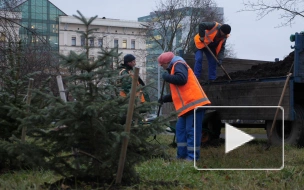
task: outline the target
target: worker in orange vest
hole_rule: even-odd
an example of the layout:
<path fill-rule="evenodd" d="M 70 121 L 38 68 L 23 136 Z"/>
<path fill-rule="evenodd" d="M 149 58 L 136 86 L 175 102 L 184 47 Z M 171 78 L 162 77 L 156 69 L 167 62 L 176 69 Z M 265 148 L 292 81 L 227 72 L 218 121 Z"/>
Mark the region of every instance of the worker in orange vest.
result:
<path fill-rule="evenodd" d="M 132 84 L 132 78 L 134 74 L 133 71 L 133 69 L 136 65 L 136 60 L 135 56 L 131 54 L 128 54 L 124 56 L 124 63 L 121 65 L 119 75 L 128 75 L 132 77 L 126 77 L 121 79 L 119 83 L 120 83 L 122 89 L 120 92 L 120 96 L 125 97 L 126 97 L 129 92 L 130 92 Z M 140 100 L 142 103 L 146 101 L 144 94 L 141 90 L 137 95 L 140 96 Z M 145 85 L 145 84 L 141 78 L 139 76 L 138 79 L 138 85 L 146 86 Z"/>
<path fill-rule="evenodd" d="M 200 108 L 196 110 L 196 126 L 194 126 L 194 109 L 198 106 L 202 106 L 211 104 L 204 91 L 200 85 L 192 70 L 185 61 L 182 57 L 176 56 L 171 52 L 166 52 L 161 54 L 158 58 L 158 62 L 161 67 L 166 71 L 162 76 L 164 80 L 169 83 L 170 87 L 171 94 L 166 95 L 160 98 L 158 103 L 173 102 L 175 108 L 178 113 L 178 119 L 176 125 L 177 154 L 177 159 L 184 159 L 188 161 L 198 160 L 200 156 L 200 146 L 202 131 L 202 124 L 204 116 L 205 109 Z M 195 136 L 195 142 L 193 141 Z"/>
<path fill-rule="evenodd" d="M 221 65 L 224 57 L 225 47 L 226 41 L 229 36 L 231 29 L 230 25 L 226 24 L 220 24 L 216 22 L 204 22 L 199 25 L 199 32 L 194 38 L 195 48 L 194 53 L 195 51 L 195 58 L 194 73 L 197 78 L 200 79 L 202 70 L 203 53 L 205 54 L 208 62 L 208 77 L 209 81 L 214 81 L 216 78 L 216 70 L 217 64 Z M 218 64 L 212 55 L 206 47 L 205 49 L 205 43 L 209 47 L 212 52 L 218 59 L 219 63 Z"/>

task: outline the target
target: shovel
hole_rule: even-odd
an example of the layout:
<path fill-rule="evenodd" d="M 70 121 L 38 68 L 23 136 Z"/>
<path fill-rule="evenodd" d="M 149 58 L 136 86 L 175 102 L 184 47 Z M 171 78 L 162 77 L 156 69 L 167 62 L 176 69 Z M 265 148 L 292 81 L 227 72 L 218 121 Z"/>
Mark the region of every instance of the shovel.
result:
<path fill-rule="evenodd" d="M 165 81 L 163 81 L 163 85 L 162 86 L 160 98 L 162 98 L 164 90 L 165 85 Z M 160 104 L 158 108 L 157 117 L 159 117 L 162 104 Z M 156 140 L 159 144 L 161 144 L 157 141 L 156 136 L 155 134 L 153 140 Z"/>
<path fill-rule="evenodd" d="M 163 83 L 161 91 L 160 98 L 162 99 L 164 89 L 165 85 L 165 81 L 163 81 Z M 159 116 L 162 104 L 160 104 L 158 109 L 157 116 L 158 118 Z"/>
<path fill-rule="evenodd" d="M 207 43 L 203 42 L 205 46 L 214 58 L 217 62 L 221 68 L 230 80 L 233 80 L 231 78 L 222 65 L 218 63 L 220 62 L 218 60 L 211 50 L 206 44 Z"/>
<path fill-rule="evenodd" d="M 271 141 L 273 130 L 275 126 L 277 117 L 279 110 L 279 108 L 277 108 L 273 121 L 269 134 L 268 138 L 268 142 L 265 148 L 265 150 L 268 150 L 270 147 L 272 143 L 271 142 Z M 278 106 L 282 106 L 281 105 L 286 89 L 287 85 L 292 74 L 293 73 L 288 72 L 290 73 L 288 74 L 283 88 L 280 99 L 278 105 Z M 284 134 L 284 131 L 283 132 Z"/>

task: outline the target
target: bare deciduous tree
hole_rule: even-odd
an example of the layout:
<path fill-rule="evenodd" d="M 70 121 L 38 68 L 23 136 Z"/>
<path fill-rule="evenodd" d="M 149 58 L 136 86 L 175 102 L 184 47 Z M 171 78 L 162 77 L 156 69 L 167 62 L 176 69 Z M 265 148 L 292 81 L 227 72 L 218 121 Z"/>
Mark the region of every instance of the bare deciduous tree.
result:
<path fill-rule="evenodd" d="M 270 14 L 274 12 L 278 12 L 279 14 L 279 18 L 277 18 L 283 21 L 279 24 L 279 27 L 286 26 L 290 26 L 293 24 L 296 17 L 304 17 L 304 1 L 302 0 L 275 0 L 271 1 L 267 0 L 266 1 L 262 0 L 258 0 L 254 1 L 243 1 L 243 4 L 245 8 L 239 11 L 239 12 L 250 11 L 257 12 L 257 16 L 259 20 Z"/>
<path fill-rule="evenodd" d="M 150 15 L 152 18 L 148 20 L 148 24 L 147 26 L 149 29 L 147 34 L 149 38 L 148 43 L 152 44 L 157 49 L 161 49 L 167 51 L 171 51 L 182 50 L 187 53 L 192 51 L 191 42 L 196 33 L 198 32 L 197 29 L 198 24 L 204 21 L 214 21 L 223 22 L 223 15 L 219 11 L 214 0 L 190 0 L 186 1 L 180 0 L 161 0 L 157 6 L 155 11 Z"/>
<path fill-rule="evenodd" d="M 235 52 L 233 47 L 234 45 L 235 44 L 226 43 L 225 48 L 225 50 L 224 55 L 225 53 L 224 57 L 229 58 L 236 58 L 236 52 Z"/>
<path fill-rule="evenodd" d="M 169 51 L 176 52 L 181 50 L 186 54 L 191 53 L 195 50 L 193 39 L 198 32 L 198 25 L 202 22 L 209 22 L 216 21 L 220 23 L 224 23 L 223 9 L 219 8 L 214 0 L 160 0 L 156 6 L 155 10 L 144 20 L 148 23 L 144 25 L 147 29 L 147 42 L 149 53 L 147 60 L 148 65 L 147 66 L 147 81 L 160 81 L 157 79 L 158 75 L 157 64 L 152 64 L 157 60 L 157 56 L 163 51 Z M 232 50 L 228 50 L 233 46 L 226 46 L 226 57 L 234 57 L 236 54 Z M 154 91 L 153 95 L 158 95 Z M 157 97 L 151 98 L 156 99 Z"/>
<path fill-rule="evenodd" d="M 0 11 L 0 58 L 1 74 L 5 73 L 7 69 L 16 69 L 16 76 L 6 76 L 8 77 L 12 77 L 12 80 L 19 80 L 23 76 L 25 76 L 31 73 L 37 73 L 31 77 L 34 78 L 34 85 L 38 86 L 49 77 L 54 78 L 50 84 L 53 90 L 57 91 L 57 87 L 55 77 L 58 73 L 59 70 L 58 65 L 58 58 L 56 54 L 58 50 L 54 50 L 52 46 L 49 43 L 47 37 L 43 37 L 37 30 L 22 25 L 21 21 L 22 15 L 19 5 L 23 0 L 1 0 Z"/>

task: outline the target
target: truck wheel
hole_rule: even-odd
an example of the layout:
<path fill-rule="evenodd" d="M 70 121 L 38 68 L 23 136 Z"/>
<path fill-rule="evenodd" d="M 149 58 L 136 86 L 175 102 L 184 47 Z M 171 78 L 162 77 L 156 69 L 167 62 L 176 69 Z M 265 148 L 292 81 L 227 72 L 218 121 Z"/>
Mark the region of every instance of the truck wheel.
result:
<path fill-rule="evenodd" d="M 205 113 L 205 117 L 203 123 L 202 137 L 201 142 L 202 142 L 202 146 L 210 144 L 219 144 L 217 143 L 213 143 L 220 138 L 221 130 L 221 129 L 224 125 L 221 121 L 219 114 L 215 111 L 210 111 L 212 112 L 207 112 Z"/>
<path fill-rule="evenodd" d="M 298 105 L 295 105 L 294 110 L 296 118 L 295 121 L 285 121 L 284 124 L 284 142 L 290 144 L 299 146 L 303 146 L 304 144 L 304 108 Z M 277 145 L 281 145 L 282 141 L 282 121 L 277 121 L 272 133 L 271 140 L 272 144 Z M 267 134 L 269 137 L 272 125 L 272 121 L 267 121 Z"/>

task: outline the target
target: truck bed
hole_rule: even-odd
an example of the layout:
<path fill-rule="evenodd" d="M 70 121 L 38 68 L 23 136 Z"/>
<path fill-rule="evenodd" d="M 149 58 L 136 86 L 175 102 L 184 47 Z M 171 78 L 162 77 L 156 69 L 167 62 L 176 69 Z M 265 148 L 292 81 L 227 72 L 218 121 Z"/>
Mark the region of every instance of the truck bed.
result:
<path fill-rule="evenodd" d="M 286 77 L 280 77 L 278 78 L 270 78 L 266 79 L 237 81 L 223 82 L 216 82 L 208 84 L 202 84 L 203 88 L 212 104 L 212 106 L 278 106 L 279 101 L 282 93 L 283 88 L 285 83 Z M 275 108 L 269 109 L 259 108 L 249 109 L 239 108 L 231 110 L 231 108 L 227 109 L 222 108 L 217 110 L 220 114 L 222 119 L 229 120 L 239 119 L 244 120 L 273 120 L 276 110 Z M 293 106 L 293 100 L 292 96 L 293 88 L 293 82 L 291 79 L 287 87 L 281 105 L 284 109 L 284 119 L 287 120 L 294 119 L 291 111 Z M 278 119 L 282 119 L 282 114 L 278 114 Z"/>

